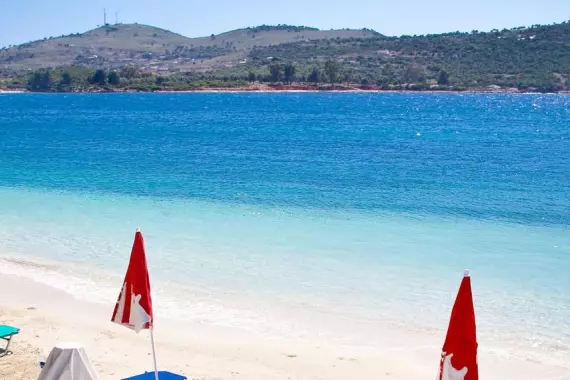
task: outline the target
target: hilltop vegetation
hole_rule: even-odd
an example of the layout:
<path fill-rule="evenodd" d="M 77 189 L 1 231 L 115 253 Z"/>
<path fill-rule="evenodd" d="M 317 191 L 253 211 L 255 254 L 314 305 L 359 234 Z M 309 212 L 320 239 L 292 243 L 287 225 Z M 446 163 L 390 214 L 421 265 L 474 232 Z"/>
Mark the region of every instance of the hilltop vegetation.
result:
<path fill-rule="evenodd" d="M 493 85 L 523 89 L 535 88 L 545 91 L 555 91 L 565 89 L 570 71 L 570 23 L 522 28 L 484 33 L 476 31 L 469 33 L 454 33 L 420 36 L 404 36 L 397 38 L 379 37 L 367 39 L 352 38 L 321 41 L 308 41 L 256 48 L 249 54 L 254 62 L 261 62 L 268 56 L 295 62 L 313 62 L 325 59 L 334 58 L 342 64 L 345 75 L 349 75 L 351 80 L 395 84 L 401 83 L 432 84 L 438 82 L 467 88 Z"/>
<path fill-rule="evenodd" d="M 174 89 L 180 90 L 213 87 L 245 86 L 249 83 L 268 83 L 275 86 L 294 83 L 299 84 L 355 87 L 373 89 L 453 90 L 474 89 L 511 89 L 552 92 L 570 89 L 570 23 L 525 27 L 487 32 L 453 33 L 418 36 L 387 37 L 368 29 L 323 31 L 311 27 L 283 25 L 246 28 L 208 37 L 190 39 L 162 29 L 139 25 L 115 25 L 96 29 L 81 35 L 68 36 L 25 44 L 0 51 L 0 86 L 23 87 L 36 91 L 85 91 L 121 89 L 141 90 Z M 92 80 L 98 70 L 104 73 L 105 80 Z M 31 69 L 33 74 L 24 74 Z"/>

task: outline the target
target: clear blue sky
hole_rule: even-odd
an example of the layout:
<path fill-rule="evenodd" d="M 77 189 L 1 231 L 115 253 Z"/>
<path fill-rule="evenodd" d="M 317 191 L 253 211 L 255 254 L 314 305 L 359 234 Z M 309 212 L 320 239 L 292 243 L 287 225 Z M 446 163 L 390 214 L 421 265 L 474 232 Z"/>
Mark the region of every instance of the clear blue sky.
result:
<path fill-rule="evenodd" d="M 322 29 L 339 28 L 371 28 L 388 35 L 419 34 L 455 31 L 485 30 L 535 24 L 548 24 L 570 19 L 570 0 L 390 0 L 284 0 L 275 2 L 259 0 L 215 0 L 209 1 L 180 0 L 1 0 L 0 46 L 25 42 L 46 37 L 85 31 L 103 23 L 103 8 L 107 8 L 108 20 L 114 22 L 116 11 L 120 22 L 126 23 L 135 22 L 157 26 L 191 37 L 208 35 L 243 27 L 264 24 L 288 24 L 314 26 Z"/>

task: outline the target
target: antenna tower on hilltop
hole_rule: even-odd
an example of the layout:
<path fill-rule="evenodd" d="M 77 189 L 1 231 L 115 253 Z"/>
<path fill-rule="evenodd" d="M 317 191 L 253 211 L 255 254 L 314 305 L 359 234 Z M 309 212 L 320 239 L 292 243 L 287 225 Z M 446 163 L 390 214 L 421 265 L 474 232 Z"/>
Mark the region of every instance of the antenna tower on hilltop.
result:
<path fill-rule="evenodd" d="M 104 21 L 103 25 L 105 26 L 107 25 L 106 16 L 106 10 L 104 7 Z"/>

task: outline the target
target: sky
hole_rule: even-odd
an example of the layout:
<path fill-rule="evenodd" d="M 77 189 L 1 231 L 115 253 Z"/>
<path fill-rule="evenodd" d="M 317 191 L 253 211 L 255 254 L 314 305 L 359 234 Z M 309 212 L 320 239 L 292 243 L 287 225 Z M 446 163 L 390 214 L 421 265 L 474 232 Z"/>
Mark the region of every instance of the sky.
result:
<path fill-rule="evenodd" d="M 103 24 L 103 9 L 107 8 L 108 22 L 114 23 L 117 12 L 119 22 L 126 23 L 136 22 L 161 27 L 189 37 L 196 37 L 219 33 L 243 27 L 265 24 L 284 24 L 313 26 L 321 29 L 342 28 L 370 28 L 387 35 L 418 34 L 477 30 L 484 31 L 536 24 L 549 24 L 570 19 L 570 0 L 390 0 L 284 0 L 275 2 L 264 0 L 218 0 L 212 1 L 182 0 L 0 0 L 0 10 L 2 17 L 0 24 L 0 47 L 26 42 L 47 37 L 86 31 Z"/>

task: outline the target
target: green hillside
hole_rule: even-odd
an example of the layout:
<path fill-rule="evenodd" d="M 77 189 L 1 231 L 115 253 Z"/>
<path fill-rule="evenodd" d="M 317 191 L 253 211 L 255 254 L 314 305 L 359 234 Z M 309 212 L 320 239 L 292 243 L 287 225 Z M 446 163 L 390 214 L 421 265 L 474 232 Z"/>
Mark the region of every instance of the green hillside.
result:
<path fill-rule="evenodd" d="M 249 54 L 252 61 L 261 64 L 270 56 L 285 61 L 301 62 L 308 65 L 329 59 L 338 61 L 349 81 L 397 84 L 406 83 L 427 84 L 441 81 L 455 85 L 469 87 L 496 85 L 502 87 L 530 88 L 535 87 L 551 91 L 567 88 L 568 75 L 570 71 L 570 23 L 564 23 L 559 25 L 539 26 L 481 33 L 476 31 L 469 33 L 455 33 L 421 36 L 386 37 L 339 39 L 323 41 L 306 41 L 256 48 Z"/>
<path fill-rule="evenodd" d="M 275 87 L 286 85 L 339 88 L 426 90 L 494 90 L 555 92 L 570 90 L 570 23 L 545 25 L 481 32 L 437 34 L 433 35 L 389 37 L 367 29 L 322 31 L 315 28 L 285 25 L 245 28 L 207 37 L 189 38 L 155 27 L 133 24 L 108 25 L 85 33 L 47 39 L 0 50 L 0 87 L 24 87 L 36 91 L 159 90 L 180 90 L 210 87 L 244 87 L 262 84 Z"/>

